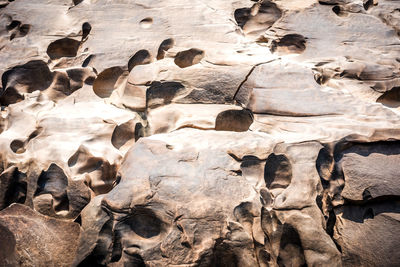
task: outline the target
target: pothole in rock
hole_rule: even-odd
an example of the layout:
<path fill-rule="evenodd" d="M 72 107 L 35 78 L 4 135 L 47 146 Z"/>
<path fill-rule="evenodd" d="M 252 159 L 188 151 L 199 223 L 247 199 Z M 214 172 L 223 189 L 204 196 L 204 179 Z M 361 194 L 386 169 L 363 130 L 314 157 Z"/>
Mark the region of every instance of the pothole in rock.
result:
<path fill-rule="evenodd" d="M 25 152 L 26 151 L 24 147 L 25 145 L 25 143 L 23 141 L 19 140 L 14 140 L 10 143 L 10 147 L 13 152 L 17 154 L 21 154 Z"/>
<path fill-rule="evenodd" d="M 69 209 L 69 201 L 67 192 L 68 184 L 68 179 L 61 168 L 55 164 L 53 162 L 47 170 L 42 172 L 38 179 L 37 184 L 37 189 L 35 193 L 35 198 L 45 195 L 50 194 L 51 198 L 49 199 L 45 196 L 40 198 L 40 202 L 46 202 L 51 203 L 53 208 L 55 212 L 68 211 Z M 37 207 L 41 213 L 45 214 L 49 211 L 42 210 L 41 212 L 40 207 Z"/>
<path fill-rule="evenodd" d="M 142 65 L 151 63 L 151 55 L 149 51 L 144 49 L 138 51 L 132 56 L 128 62 L 128 71 L 130 72 L 134 67 L 138 65 Z"/>
<path fill-rule="evenodd" d="M 195 48 L 191 48 L 191 49 L 183 51 L 177 53 L 174 60 L 175 64 L 181 68 L 185 68 L 199 63 L 204 57 L 206 53 L 202 50 Z"/>
<path fill-rule="evenodd" d="M 395 108 L 400 107 L 400 87 L 393 87 L 392 89 L 386 92 L 379 97 L 376 101 L 376 102 L 381 103 L 386 106 L 391 108 Z"/>
<path fill-rule="evenodd" d="M 147 29 L 151 27 L 153 23 L 153 19 L 149 17 L 142 19 L 139 23 L 140 27 L 144 29 Z"/>
<path fill-rule="evenodd" d="M 82 41 L 85 41 L 90 33 L 92 29 L 91 25 L 89 24 L 91 23 L 86 22 L 84 24 L 83 22 L 82 29 Z"/>
<path fill-rule="evenodd" d="M 299 54 L 303 53 L 306 48 L 306 38 L 303 36 L 299 34 L 287 34 L 280 39 L 276 41 L 272 41 L 271 48 L 271 52 L 275 53 L 276 52 L 283 54 Z"/>
<path fill-rule="evenodd" d="M 82 66 L 83 67 L 88 67 L 92 61 L 96 56 L 94 55 L 90 55 L 83 61 Z"/>
<path fill-rule="evenodd" d="M 374 1 L 372 0 L 366 0 L 366 1 L 364 0 L 363 5 L 363 6 L 366 11 L 370 9 L 374 4 Z"/>
<path fill-rule="evenodd" d="M 157 217 L 151 209 L 141 208 L 135 210 L 133 214 L 128 217 L 124 222 L 125 224 L 129 226 L 132 231 L 140 237 L 148 239 L 156 237 L 163 233 L 165 228 L 164 222 Z"/>
<path fill-rule="evenodd" d="M 64 57 L 74 57 L 76 56 L 81 43 L 82 42 L 69 38 L 63 38 L 53 42 L 49 45 L 47 49 L 47 53 L 51 60 L 58 59 Z"/>
<path fill-rule="evenodd" d="M 220 113 L 218 115 L 216 118 L 215 126 L 215 130 L 220 131 L 227 131 L 244 132 L 248 130 L 250 126 L 253 122 L 253 115 L 251 111 L 247 109 L 242 109 L 244 110 L 227 110 Z"/>
<path fill-rule="evenodd" d="M 102 98 L 105 98 L 110 97 L 115 88 L 116 85 L 119 78 L 123 73 L 124 72 L 122 68 L 120 67 L 112 67 L 107 69 L 106 69 L 100 73 L 94 81 L 93 84 L 93 90 L 96 95 Z"/>
<path fill-rule="evenodd" d="M 2 83 L 3 91 L 1 95 L 1 101 L 3 105 L 7 105 L 12 104 L 24 99 L 23 93 L 31 93 L 36 90 L 42 91 L 46 89 L 50 86 L 53 81 L 53 75 L 49 69 L 46 63 L 40 60 L 33 60 L 21 65 L 16 66 L 4 72 L 2 76 Z"/>
<path fill-rule="evenodd" d="M 116 126 L 113 132 L 111 140 L 112 143 L 115 148 L 119 149 L 124 146 L 131 146 L 137 138 L 138 135 L 141 130 L 141 123 L 135 123 L 133 119 L 129 121 L 120 125 Z"/>
<path fill-rule="evenodd" d="M 265 168 L 264 177 L 267 188 L 272 189 L 280 188 L 284 189 L 290 185 L 292 177 L 292 167 L 287 157 L 283 155 L 278 155 L 272 154 L 267 158 Z"/>
<path fill-rule="evenodd" d="M 21 24 L 21 22 L 16 20 L 12 20 L 10 24 L 6 26 L 6 30 L 9 31 L 13 30 L 15 28 L 19 27 Z"/>
<path fill-rule="evenodd" d="M 84 1 L 85 0 L 74 0 L 72 1 L 75 6 L 78 5 Z"/>
<path fill-rule="evenodd" d="M 234 17 L 238 25 L 238 26 L 242 28 L 244 33 L 250 35 L 254 34 L 258 35 L 272 26 L 282 15 L 282 11 L 278 8 L 276 4 L 270 1 L 265 0 L 255 4 L 250 8 L 244 8 L 236 9 L 234 13 Z"/>
<path fill-rule="evenodd" d="M 15 167 L 8 168 L 8 169 L 1 173 L 0 178 L 1 184 L 2 186 L 0 196 L 0 210 L 5 208 L 13 203 L 19 203 L 23 204 L 26 200 L 27 190 L 27 175 L 19 171 L 17 167 L 13 166 Z"/>
<path fill-rule="evenodd" d="M 163 40 L 158 49 L 157 57 L 157 60 L 160 60 L 164 58 L 167 51 L 172 48 L 175 42 L 174 39 L 170 38 Z"/>

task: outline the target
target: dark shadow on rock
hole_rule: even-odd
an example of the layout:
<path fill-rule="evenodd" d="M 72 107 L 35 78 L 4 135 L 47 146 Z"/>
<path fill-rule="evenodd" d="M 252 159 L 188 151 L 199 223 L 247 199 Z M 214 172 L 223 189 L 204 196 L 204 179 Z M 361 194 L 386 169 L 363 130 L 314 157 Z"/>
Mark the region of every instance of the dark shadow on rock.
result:
<path fill-rule="evenodd" d="M 290 184 L 292 177 L 292 169 L 291 164 L 286 156 L 272 154 L 267 158 L 264 173 L 264 177 L 267 188 L 271 189 L 278 188 L 286 188 Z"/>

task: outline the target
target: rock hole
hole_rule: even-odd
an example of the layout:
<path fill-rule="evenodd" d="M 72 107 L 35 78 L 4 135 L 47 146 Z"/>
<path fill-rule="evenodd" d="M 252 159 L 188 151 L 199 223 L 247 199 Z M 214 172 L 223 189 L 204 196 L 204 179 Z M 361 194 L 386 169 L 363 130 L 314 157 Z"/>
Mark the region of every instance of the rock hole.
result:
<path fill-rule="evenodd" d="M 19 29 L 19 36 L 22 37 L 26 36 L 29 32 L 31 27 L 31 25 L 27 24 L 23 24 Z"/>
<path fill-rule="evenodd" d="M 82 28 L 82 41 L 85 41 L 90 33 L 92 28 L 90 24 L 88 22 L 84 22 L 86 23 L 83 23 Z"/>
<path fill-rule="evenodd" d="M 51 43 L 50 44 L 47 49 L 47 53 L 51 60 L 58 59 L 64 57 L 74 57 L 76 56 L 81 43 L 82 42 L 69 38 L 64 38 L 55 41 Z"/>
<path fill-rule="evenodd" d="M 182 243 L 181 241 L 182 246 L 183 246 L 190 249 L 191 248 L 192 248 L 191 244 L 187 241 L 183 241 Z"/>
<path fill-rule="evenodd" d="M 388 107 L 392 108 L 396 108 L 400 107 L 400 87 L 393 87 L 393 88 L 381 95 L 376 101 L 377 102 L 382 104 Z"/>
<path fill-rule="evenodd" d="M 25 152 L 25 147 L 24 149 L 25 144 L 26 143 L 20 140 L 14 140 L 10 143 L 10 147 L 13 152 L 17 154 L 21 154 Z"/>
<path fill-rule="evenodd" d="M 84 83 L 89 84 L 93 84 L 94 80 L 95 80 L 96 76 L 92 69 L 90 68 L 73 68 L 75 69 L 70 69 L 66 71 L 69 79 L 71 92 L 72 91 L 73 92 L 81 88 L 82 88 Z"/>
<path fill-rule="evenodd" d="M 47 170 L 42 172 L 38 179 L 37 183 L 37 187 L 36 191 L 34 195 L 36 197 L 43 194 L 50 194 L 53 199 L 53 207 L 55 212 L 58 212 L 66 210 L 67 212 L 69 209 L 69 202 L 67 193 L 68 183 L 68 179 L 61 168 L 55 164 L 53 162 Z"/>
<path fill-rule="evenodd" d="M 9 3 L 10 2 L 12 1 L 6 2 L 8 1 L 3 1 L 1 2 L 0 3 L 0 8 L 2 8 L 6 7 Z"/>
<path fill-rule="evenodd" d="M 335 166 L 333 157 L 327 148 L 323 147 L 325 148 L 320 149 L 316 162 L 316 168 L 321 179 L 322 184 L 325 190 L 329 185 L 329 181 L 331 177 L 334 170 L 334 166 Z"/>
<path fill-rule="evenodd" d="M 241 170 L 231 170 L 232 174 L 234 174 L 234 176 L 242 176 L 242 174 L 243 174 Z"/>
<path fill-rule="evenodd" d="M 2 86 L 6 91 L 10 87 L 14 88 L 18 91 L 26 92 L 30 93 L 36 90 L 40 90 L 41 91 L 47 89 L 53 81 L 53 76 L 45 62 L 38 60 L 34 60 L 22 65 L 17 66 L 5 72 L 2 77 Z"/>
<path fill-rule="evenodd" d="M 20 21 L 12 20 L 10 24 L 6 26 L 6 30 L 9 31 L 10 31 L 20 26 L 21 24 L 21 22 Z"/>
<path fill-rule="evenodd" d="M 170 38 L 163 40 L 158 49 L 157 57 L 157 60 L 160 60 L 164 58 L 167 51 L 173 47 L 175 43 L 174 39 Z"/>
<path fill-rule="evenodd" d="M 24 96 L 20 94 L 13 87 L 9 87 L 5 90 L 3 90 L 0 99 L 0 104 L 3 106 L 7 106 L 11 104 L 16 103 L 20 101 L 24 100 Z"/>
<path fill-rule="evenodd" d="M 314 76 L 314 80 L 320 85 L 324 85 L 328 82 L 330 78 L 329 76 L 322 73 L 316 73 Z"/>
<path fill-rule="evenodd" d="M 129 59 L 128 63 L 128 67 L 129 73 L 135 66 L 139 65 L 142 65 L 151 63 L 151 55 L 149 51 L 144 49 L 138 51 Z"/>
<path fill-rule="evenodd" d="M 321 0 L 317 2 L 322 5 L 333 5 L 337 3 L 332 3 L 332 1 L 331 0 L 327 0 L 323 1 Z"/>
<path fill-rule="evenodd" d="M 163 232 L 164 224 L 154 213 L 154 212 L 148 209 L 143 208 L 139 208 L 134 211 L 134 213 L 123 222 L 128 225 L 132 231 L 142 238 L 150 239 L 159 235 Z"/>
<path fill-rule="evenodd" d="M 372 199 L 372 196 L 369 190 L 368 189 L 364 189 L 363 194 L 362 192 L 362 196 L 363 200 L 368 200 Z"/>
<path fill-rule="evenodd" d="M 32 139 L 36 138 L 43 130 L 43 128 L 41 127 L 39 127 L 29 135 L 28 140 L 29 141 Z"/>
<path fill-rule="evenodd" d="M 333 7 L 332 10 L 336 15 L 341 16 L 341 10 L 340 6 L 337 5 Z"/>
<path fill-rule="evenodd" d="M 306 48 L 306 38 L 303 36 L 299 34 L 287 34 L 277 41 L 274 40 L 271 45 L 271 51 L 274 52 L 286 53 L 287 54 L 294 53 L 298 54 L 303 53 Z"/>
<path fill-rule="evenodd" d="M 83 2 L 85 0 L 73 0 L 73 4 L 76 6 Z"/>
<path fill-rule="evenodd" d="M 174 60 L 175 64 L 181 68 L 185 68 L 199 63 L 204 57 L 206 53 L 202 50 L 195 48 L 191 48 L 191 49 L 183 51 L 177 53 Z"/>
<path fill-rule="evenodd" d="M 115 88 L 116 85 L 119 78 L 123 73 L 123 69 L 120 67 L 111 67 L 101 72 L 94 81 L 93 84 L 93 90 L 96 95 L 102 98 L 105 98 L 110 97 Z"/>
<path fill-rule="evenodd" d="M 269 206 L 273 204 L 273 198 L 271 194 L 268 189 L 264 188 L 263 187 L 260 191 L 261 201 L 264 207 L 265 206 Z"/>
<path fill-rule="evenodd" d="M 267 188 L 271 189 L 278 188 L 286 188 L 291 183 L 292 175 L 292 168 L 288 158 L 283 155 L 278 155 L 272 154 L 267 158 L 264 173 L 264 177 L 266 184 Z"/>
<path fill-rule="evenodd" d="M 149 17 L 142 19 L 139 23 L 140 27 L 144 29 L 150 28 L 151 27 L 153 23 L 153 19 Z"/>
<path fill-rule="evenodd" d="M 249 202 L 242 202 L 242 203 L 235 207 L 233 212 L 236 219 L 239 222 L 243 225 L 244 222 L 247 222 L 251 224 L 253 223 L 253 219 L 255 216 L 254 212 L 253 211 L 253 204 Z"/>
<path fill-rule="evenodd" d="M 270 1 L 265 0 L 255 4 L 250 8 L 242 8 L 235 10 L 234 15 L 236 21 L 238 26 L 242 28 L 245 34 L 258 34 L 266 30 L 272 26 L 282 15 L 282 11 L 276 6 L 276 4 Z"/>
<path fill-rule="evenodd" d="M 93 60 L 95 57 L 95 55 L 90 55 L 83 61 L 82 66 L 83 67 L 88 67 L 92 59 Z"/>
<path fill-rule="evenodd" d="M 0 179 L 2 187 L 0 194 L 0 210 L 7 207 L 13 203 L 18 203 L 22 204 L 25 203 L 27 192 L 27 175 L 19 171 L 17 167 L 13 167 L 5 171 L 0 175 Z"/>
<path fill-rule="evenodd" d="M 116 126 L 113 132 L 111 140 L 112 143 L 115 148 L 119 149 L 123 146 L 130 141 L 135 139 L 135 133 L 136 125 L 135 125 L 133 120 L 131 120 L 127 122 L 120 125 Z"/>
<path fill-rule="evenodd" d="M 148 108 L 153 108 L 157 107 L 161 105 L 170 104 L 175 97 L 184 93 L 186 89 L 181 83 L 177 82 L 153 82 L 151 86 L 147 89 L 146 94 L 146 104 Z"/>
<path fill-rule="evenodd" d="M 234 15 L 235 20 L 237 23 L 239 27 L 243 29 L 243 28 L 245 24 L 249 19 L 251 15 L 251 8 L 240 8 L 235 10 Z"/>
<path fill-rule="evenodd" d="M 374 2 L 373 0 L 368 0 L 364 2 L 363 5 L 363 6 L 366 11 L 371 7 L 373 6 Z"/>
<path fill-rule="evenodd" d="M 227 131 L 244 132 L 248 130 L 250 126 L 253 122 L 253 116 L 252 112 L 248 109 L 244 109 L 242 110 L 227 110 L 222 112 L 217 115 L 215 125 L 215 130 L 220 131 Z"/>
<path fill-rule="evenodd" d="M 136 123 L 135 128 L 135 142 L 136 142 L 142 137 L 144 137 L 144 128 L 142 124 L 143 123 L 138 122 L 140 123 Z"/>
<path fill-rule="evenodd" d="M 221 237 L 215 241 L 214 249 L 213 247 L 213 253 L 210 266 L 227 267 L 239 267 L 239 261 L 237 256 L 235 253 L 233 248 L 229 244 L 224 242 Z"/>

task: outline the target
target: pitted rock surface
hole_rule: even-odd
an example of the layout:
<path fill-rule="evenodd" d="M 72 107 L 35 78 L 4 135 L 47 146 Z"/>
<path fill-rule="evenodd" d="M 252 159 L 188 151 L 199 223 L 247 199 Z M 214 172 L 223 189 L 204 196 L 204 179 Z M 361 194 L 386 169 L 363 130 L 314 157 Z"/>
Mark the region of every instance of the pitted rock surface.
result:
<path fill-rule="evenodd" d="M 399 266 L 400 196 L 400 2 L 392 0 L 291 0 L 193 0 L 117 0 L 0 0 L 0 266 L 321 266 Z"/>

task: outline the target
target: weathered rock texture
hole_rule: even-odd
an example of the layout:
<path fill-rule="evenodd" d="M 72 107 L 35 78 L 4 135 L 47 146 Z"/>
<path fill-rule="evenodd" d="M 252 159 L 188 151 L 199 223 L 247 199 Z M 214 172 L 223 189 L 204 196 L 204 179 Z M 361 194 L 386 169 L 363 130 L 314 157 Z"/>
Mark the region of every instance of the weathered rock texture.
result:
<path fill-rule="evenodd" d="M 0 266 L 339 266 L 400 266 L 400 261 L 400 37 L 400 2 L 395 0 L 292 0 L 193 0 L 117 0 L 0 0 L 0 105 Z"/>

